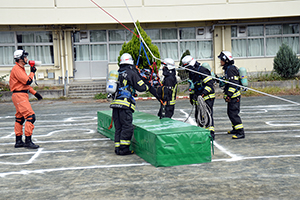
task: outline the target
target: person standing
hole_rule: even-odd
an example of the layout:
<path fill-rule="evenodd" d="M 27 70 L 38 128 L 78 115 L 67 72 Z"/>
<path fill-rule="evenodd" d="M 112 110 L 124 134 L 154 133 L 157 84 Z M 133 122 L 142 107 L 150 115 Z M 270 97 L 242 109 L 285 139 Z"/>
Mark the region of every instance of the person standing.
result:
<path fill-rule="evenodd" d="M 230 83 L 225 83 L 224 92 L 224 98 L 227 103 L 227 114 L 232 124 L 233 131 L 228 131 L 229 134 L 234 134 L 231 139 L 240 139 L 245 138 L 244 128 L 242 122 L 242 121 L 239 115 L 240 111 L 240 104 L 241 98 L 240 87 L 232 84 L 240 84 L 239 77 L 239 72 L 237 68 L 234 64 L 234 60 L 231 53 L 228 51 L 222 51 L 218 57 L 219 58 L 225 74 L 225 80 L 229 82 Z"/>
<path fill-rule="evenodd" d="M 34 144 L 32 141 L 32 136 L 34 127 L 34 123 L 36 119 L 35 117 L 35 113 L 32 109 L 31 105 L 29 101 L 29 92 L 35 96 L 38 100 L 42 100 L 42 96 L 33 89 L 30 85 L 33 81 L 34 75 L 36 71 L 35 65 L 31 66 L 30 71 L 31 71 L 29 75 L 27 75 L 25 70 L 25 66 L 28 60 L 27 56 L 30 54 L 24 50 L 16 50 L 14 53 L 15 65 L 11 71 L 9 83 L 11 92 L 13 92 L 12 96 L 12 100 L 16 109 L 14 132 L 15 130 L 16 139 L 15 148 L 26 147 L 26 148 L 35 149 L 39 148 L 39 145 Z M 25 128 L 25 144 L 22 140 L 23 130 L 23 125 L 26 119 Z"/>
<path fill-rule="evenodd" d="M 125 53 L 121 56 L 120 60 L 118 74 L 119 72 L 118 81 L 118 86 L 116 91 L 113 96 L 113 100 L 109 107 L 113 109 L 112 116 L 114 122 L 115 130 L 115 153 L 118 155 L 127 155 L 135 153 L 129 149 L 134 129 L 132 122 L 133 121 L 132 114 L 135 110 L 135 101 L 132 95 L 133 88 L 134 89 L 140 92 L 147 91 L 149 90 L 153 92 L 154 88 L 144 82 L 133 64 L 133 60 L 131 54 Z"/>
<path fill-rule="evenodd" d="M 160 101 L 161 99 L 160 111 L 159 109 L 158 116 L 161 118 L 170 118 L 173 116 L 175 107 L 177 90 L 177 82 L 176 75 L 175 64 L 174 60 L 170 58 L 167 58 L 162 61 L 164 79 L 161 86 L 157 88 L 157 96 L 158 94 Z"/>
<path fill-rule="evenodd" d="M 213 115 L 213 107 L 215 98 L 214 83 L 210 70 L 202 66 L 191 56 L 187 55 L 182 60 L 182 67 L 190 69 L 189 72 L 189 81 L 191 86 L 192 84 L 192 87 L 190 87 L 190 102 L 191 104 L 196 106 L 195 114 L 195 118 L 198 125 L 199 124 L 198 113 L 199 113 L 198 106 L 198 100 L 197 100 L 199 95 L 203 98 L 205 102 L 210 109 L 210 117 L 211 119 L 210 126 L 204 125 L 210 132 L 211 135 L 213 139 L 215 138 L 215 134 Z M 196 73 L 199 72 L 201 73 Z"/>

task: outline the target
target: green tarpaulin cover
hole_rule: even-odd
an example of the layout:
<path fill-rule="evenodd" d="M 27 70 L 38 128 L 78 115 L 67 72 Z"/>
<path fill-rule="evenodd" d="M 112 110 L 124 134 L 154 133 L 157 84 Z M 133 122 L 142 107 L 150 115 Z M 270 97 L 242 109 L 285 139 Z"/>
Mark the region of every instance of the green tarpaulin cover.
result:
<path fill-rule="evenodd" d="M 165 166 L 170 166 L 192 164 L 202 163 L 211 161 L 211 140 L 209 131 L 200 127 L 195 126 L 179 121 L 168 118 L 159 119 L 157 116 L 141 112 L 135 112 L 133 114 L 134 134 L 131 147 L 135 152 L 139 156 L 156 167 Z M 106 111 L 98 111 L 98 132 L 114 140 L 114 133 L 115 131 L 114 126 L 112 129 L 108 130 L 111 120 L 112 110 Z"/>

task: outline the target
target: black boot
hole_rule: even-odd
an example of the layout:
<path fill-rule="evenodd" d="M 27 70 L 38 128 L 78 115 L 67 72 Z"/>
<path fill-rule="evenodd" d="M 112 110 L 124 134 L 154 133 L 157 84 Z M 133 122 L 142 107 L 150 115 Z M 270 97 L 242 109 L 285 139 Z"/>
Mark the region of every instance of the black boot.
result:
<path fill-rule="evenodd" d="M 16 142 L 14 147 L 17 148 L 24 147 L 24 143 L 25 144 L 22 140 L 22 136 L 16 136 Z"/>
<path fill-rule="evenodd" d="M 119 154 L 116 155 L 120 155 L 124 156 L 125 155 L 129 155 L 134 154 L 134 151 L 132 151 L 128 148 L 130 147 L 128 147 L 124 148 L 120 149 L 122 148 L 119 149 Z"/>
<path fill-rule="evenodd" d="M 241 139 L 245 138 L 245 134 L 243 133 L 237 133 L 237 134 L 232 136 L 232 139 Z"/>
<path fill-rule="evenodd" d="M 32 136 L 26 136 L 25 138 L 25 142 L 24 147 L 31 149 L 35 149 L 39 148 L 39 145 L 36 145 L 32 142 L 31 137 Z"/>

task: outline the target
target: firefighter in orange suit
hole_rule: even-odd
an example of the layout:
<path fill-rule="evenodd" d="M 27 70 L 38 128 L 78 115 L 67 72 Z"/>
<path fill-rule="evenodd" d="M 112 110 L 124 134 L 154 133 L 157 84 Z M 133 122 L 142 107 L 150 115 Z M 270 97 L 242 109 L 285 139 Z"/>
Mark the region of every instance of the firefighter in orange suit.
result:
<path fill-rule="evenodd" d="M 15 119 L 15 125 L 14 130 L 16 135 L 16 139 L 15 148 L 24 147 L 32 149 L 36 149 L 39 148 L 39 145 L 34 144 L 31 139 L 34 127 L 35 118 L 35 114 L 33 110 L 29 101 L 29 92 L 35 96 L 38 100 L 42 100 L 42 96 L 33 89 L 30 85 L 33 81 L 33 78 L 37 68 L 33 65 L 30 70 L 31 71 L 29 75 L 27 75 L 24 67 L 28 60 L 27 56 L 30 55 L 26 51 L 22 50 L 16 50 L 14 53 L 15 65 L 11 71 L 9 83 L 11 92 L 13 92 L 12 96 L 12 100 L 16 109 Z M 23 130 L 23 125 L 26 119 L 25 128 L 25 144 L 22 140 Z"/>

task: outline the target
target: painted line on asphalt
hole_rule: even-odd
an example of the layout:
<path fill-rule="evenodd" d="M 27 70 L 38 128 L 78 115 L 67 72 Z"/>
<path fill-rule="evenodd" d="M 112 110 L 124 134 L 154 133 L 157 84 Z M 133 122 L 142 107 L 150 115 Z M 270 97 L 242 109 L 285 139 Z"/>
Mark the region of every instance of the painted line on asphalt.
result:
<path fill-rule="evenodd" d="M 239 160 L 243 157 L 234 154 L 229 151 L 225 148 L 220 145 L 216 142 L 214 140 L 214 146 L 216 147 L 222 152 L 226 154 L 232 158 L 230 159 L 234 160 L 232 161 Z M 194 117 L 189 117 L 187 122 L 192 125 L 193 125 L 197 126 L 197 124 L 193 118 Z M 180 109 L 180 112 L 184 113 L 187 118 L 190 115 L 184 111 L 185 110 Z"/>
<path fill-rule="evenodd" d="M 109 138 L 94 138 L 90 139 L 85 139 L 69 140 L 61 140 L 45 141 L 39 141 L 35 140 L 34 142 L 37 142 L 42 144 L 43 143 L 62 143 L 77 142 L 82 142 L 97 141 L 108 141 L 112 139 Z M 9 145 L 13 145 L 16 143 L 0 143 L 0 146 Z"/>
<path fill-rule="evenodd" d="M 69 167 L 57 168 L 47 169 L 29 170 L 23 170 L 16 172 L 8 172 L 0 173 L 0 177 L 4 177 L 10 175 L 26 175 L 34 173 L 41 173 L 52 172 L 61 171 L 80 170 L 91 169 L 110 168 L 114 168 L 129 167 L 148 166 L 152 164 L 148 163 L 138 163 L 136 164 L 124 164 L 106 165 L 87 166 L 79 167 Z"/>
<path fill-rule="evenodd" d="M 26 162 L 20 163 L 16 163 L 4 162 L 0 162 L 0 164 L 13 165 L 24 165 L 32 163 L 41 153 L 43 149 L 44 148 L 39 148 L 37 152 L 35 152 L 33 156 Z"/>
<path fill-rule="evenodd" d="M 93 169 L 108 168 L 113 168 L 134 167 L 149 166 L 152 164 L 148 163 L 143 162 L 145 163 L 125 164 L 105 165 L 88 166 L 76 167 L 71 167 L 55 168 L 45 169 L 29 170 L 25 170 L 10 172 L 6 172 L 0 173 L 0 177 L 5 177 L 11 175 L 21 175 L 36 174 L 52 172 L 64 171 L 79 170 Z M 279 155 L 277 156 L 264 156 L 244 157 L 239 157 L 239 159 L 235 158 L 225 159 L 213 159 L 212 162 L 224 162 L 222 161 L 229 162 L 245 160 L 264 159 L 281 158 L 300 157 L 300 155 Z M 198 166 L 204 164 L 202 163 L 198 164 L 184 165 L 186 166 Z"/>

